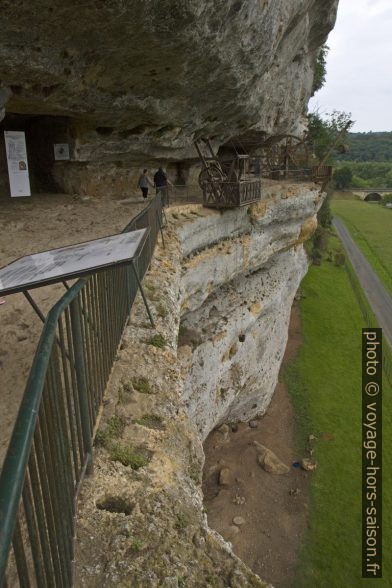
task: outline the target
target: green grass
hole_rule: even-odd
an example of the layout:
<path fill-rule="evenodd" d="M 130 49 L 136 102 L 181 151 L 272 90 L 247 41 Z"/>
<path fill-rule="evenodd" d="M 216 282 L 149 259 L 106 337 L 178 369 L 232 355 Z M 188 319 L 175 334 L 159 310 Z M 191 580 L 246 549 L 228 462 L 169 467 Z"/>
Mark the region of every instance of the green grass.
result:
<path fill-rule="evenodd" d="M 158 303 L 160 304 L 157 304 L 156 309 L 157 313 L 160 318 L 166 318 L 166 317 L 168 313 L 166 309 L 162 303 Z"/>
<path fill-rule="evenodd" d="M 125 466 L 128 466 L 135 470 L 136 470 L 147 465 L 148 461 L 141 453 L 135 452 L 131 446 L 115 443 L 117 444 L 113 444 L 110 450 L 110 459 L 113 461 L 117 461 L 121 463 Z"/>
<path fill-rule="evenodd" d="M 165 428 L 162 417 L 158 415 L 152 414 L 145 414 L 140 418 L 133 421 L 135 423 L 145 427 L 148 428 L 159 430 L 164 430 Z"/>
<path fill-rule="evenodd" d="M 166 341 L 162 334 L 159 333 L 150 338 L 147 342 L 148 345 L 154 346 L 158 348 L 164 348 L 166 345 Z"/>
<path fill-rule="evenodd" d="M 104 447 L 109 453 L 111 460 L 119 462 L 136 470 L 147 465 L 149 459 L 140 452 L 134 450 L 132 446 L 119 442 L 124 432 L 127 422 L 124 417 L 114 414 L 107 420 L 105 425 L 98 430 L 95 439 L 95 445 Z"/>
<path fill-rule="evenodd" d="M 189 522 L 187 516 L 182 513 L 178 513 L 176 519 L 174 526 L 177 530 L 183 530 L 188 526 Z"/>
<path fill-rule="evenodd" d="M 382 206 L 355 200 L 331 200 L 331 207 L 333 214 L 344 221 L 354 240 L 360 248 L 386 287 L 392 294 L 392 211 Z"/>
<path fill-rule="evenodd" d="M 96 445 L 101 445 L 107 448 L 110 444 L 113 439 L 117 439 L 121 437 L 124 431 L 126 424 L 126 420 L 124 417 L 116 415 L 112 415 L 107 421 L 105 426 L 99 429 L 96 434 L 95 441 Z"/>
<path fill-rule="evenodd" d="M 151 388 L 150 384 L 147 378 L 143 377 L 132 378 L 132 385 L 136 391 L 146 394 L 152 394 L 153 392 Z"/>
<path fill-rule="evenodd" d="M 287 367 L 285 377 L 299 420 L 298 450 L 300 455 L 310 434 L 316 435 L 314 456 L 319 464 L 317 470 L 311 474 L 309 525 L 294 584 L 295 588 L 309 587 L 327 588 L 356 587 L 366 584 L 361 578 L 361 329 L 365 325 L 345 270 L 325 261 L 320 267 L 312 266 L 302 285 L 304 297 L 301 301 L 303 344 L 296 359 Z M 383 455 L 383 516 L 384 580 L 379 580 L 379 585 L 389 586 L 392 576 L 392 562 L 388 556 L 392 543 L 392 416 L 391 389 L 384 378 L 383 433 L 384 450 Z M 336 238 L 330 244 L 337 246 Z"/>
<path fill-rule="evenodd" d="M 134 551 L 138 552 L 142 550 L 143 548 L 143 542 L 141 539 L 135 538 L 134 538 L 131 543 L 131 549 Z"/>

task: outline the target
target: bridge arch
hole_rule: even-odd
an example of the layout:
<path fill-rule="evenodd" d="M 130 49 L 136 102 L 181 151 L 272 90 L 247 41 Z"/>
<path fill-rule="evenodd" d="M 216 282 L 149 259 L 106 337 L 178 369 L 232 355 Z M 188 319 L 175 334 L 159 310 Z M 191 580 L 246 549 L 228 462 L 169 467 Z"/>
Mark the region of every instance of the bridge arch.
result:
<path fill-rule="evenodd" d="M 377 192 L 371 192 L 365 196 L 365 201 L 370 202 L 378 202 L 382 200 L 382 195 Z"/>

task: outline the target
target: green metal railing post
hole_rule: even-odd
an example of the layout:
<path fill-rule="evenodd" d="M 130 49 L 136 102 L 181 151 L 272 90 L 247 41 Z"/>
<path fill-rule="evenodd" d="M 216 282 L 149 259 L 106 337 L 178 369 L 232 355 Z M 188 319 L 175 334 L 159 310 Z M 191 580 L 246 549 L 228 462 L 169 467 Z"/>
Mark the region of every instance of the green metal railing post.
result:
<path fill-rule="evenodd" d="M 149 307 L 148 302 L 146 297 L 136 268 L 133 261 L 132 260 L 131 265 L 135 276 L 145 305 L 151 324 L 153 328 L 155 328 L 155 324 Z"/>
<path fill-rule="evenodd" d="M 93 456 L 92 435 L 90 423 L 90 418 L 89 405 L 87 395 L 87 388 L 86 371 L 84 357 L 84 351 L 81 326 L 81 314 L 79 306 L 79 299 L 77 298 L 70 303 L 70 312 L 74 351 L 75 367 L 78 390 L 79 403 L 82 427 L 82 433 L 84 446 L 89 460 L 86 471 L 87 476 L 93 474 Z"/>
<path fill-rule="evenodd" d="M 162 241 L 163 248 L 165 248 L 164 236 L 163 233 L 162 226 L 158 211 L 156 211 L 156 217 L 158 225 L 160 230 Z"/>

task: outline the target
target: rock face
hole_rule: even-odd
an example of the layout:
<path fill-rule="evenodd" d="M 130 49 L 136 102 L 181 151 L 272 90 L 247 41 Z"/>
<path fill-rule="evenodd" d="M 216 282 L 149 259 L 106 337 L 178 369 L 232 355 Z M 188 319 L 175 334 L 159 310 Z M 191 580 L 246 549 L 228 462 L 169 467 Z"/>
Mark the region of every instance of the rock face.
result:
<path fill-rule="evenodd" d="M 246 420 L 264 412 L 269 403 L 277 382 L 278 373 L 287 338 L 287 328 L 293 297 L 307 269 L 307 260 L 302 247 L 298 246 L 315 229 L 314 215 L 320 203 L 319 190 L 302 185 L 292 186 L 272 182 L 264 186 L 262 202 L 247 209 L 236 210 L 194 221 L 190 226 L 186 223 L 178 232 L 184 253 L 190 256 L 192 251 L 201 251 L 183 264 L 185 272 L 182 279 L 183 313 L 180 331 L 179 345 L 190 345 L 193 351 L 183 395 L 190 414 L 198 428 L 201 438 L 205 438 L 214 426 L 224 421 Z M 191 359 L 185 355 L 184 364 Z M 211 247 L 206 244 L 219 241 Z"/>
<path fill-rule="evenodd" d="M 108 0 L 99 3 L 52 0 L 20 1 L 3 0 L 2 5 L 2 32 L 0 44 L 0 112 L 4 105 L 7 112 L 28 115 L 66 117 L 73 162 L 137 161 L 154 159 L 182 160 L 195 155 L 192 146 L 193 137 L 200 135 L 212 137 L 217 145 L 250 129 L 266 133 L 290 132 L 297 130 L 311 92 L 315 59 L 318 51 L 334 24 L 338 0 L 218 0 L 131 1 Z"/>
<path fill-rule="evenodd" d="M 137 588 L 184 585 L 190 588 L 205 586 L 249 588 L 265 585 L 232 553 L 230 545 L 208 527 L 200 485 L 203 462 L 202 441 L 213 428 L 219 426 L 219 443 L 231 443 L 225 419 L 246 421 L 265 410 L 272 396 L 287 338 L 288 317 L 295 292 L 308 266 L 302 243 L 316 227 L 315 215 L 323 199 L 317 185 L 264 182 L 262 202 L 233 211 L 216 211 L 193 205 L 167 209 L 166 248 L 158 247 L 145 286 L 159 332 L 166 344 L 160 349 L 148 344 L 154 334 L 146 321 L 145 309 L 138 301 L 115 365 L 104 411 L 104 421 L 115 413 L 127 423 L 118 443 L 149 454 L 149 463 L 137 471 L 113 461 L 109 451 L 101 447 L 95 449 L 95 476 L 84 483 L 79 509 L 77 556 L 77 586 L 131 586 Z M 231 471 L 222 462 L 215 472 L 223 493 L 233 483 Z M 159 420 L 160 428 L 137 425 Z"/>

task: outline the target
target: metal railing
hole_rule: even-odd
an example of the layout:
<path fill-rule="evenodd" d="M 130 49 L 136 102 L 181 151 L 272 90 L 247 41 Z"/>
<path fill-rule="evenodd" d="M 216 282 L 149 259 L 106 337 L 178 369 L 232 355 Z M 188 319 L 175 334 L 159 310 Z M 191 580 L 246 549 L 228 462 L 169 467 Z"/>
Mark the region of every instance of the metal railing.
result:
<path fill-rule="evenodd" d="M 166 186 L 166 197 L 163 201 L 168 205 L 183 204 L 187 204 L 202 203 L 203 196 L 201 188 L 198 184 L 174 184 Z"/>
<path fill-rule="evenodd" d="M 46 588 L 57 587 L 70 588 L 73 584 L 74 540 L 77 495 L 85 473 L 92 470 L 92 448 L 94 427 L 118 348 L 138 289 L 139 281 L 148 269 L 162 224 L 162 206 L 160 196 L 156 196 L 149 205 L 128 224 L 123 232 L 146 228 L 147 234 L 133 266 L 116 266 L 77 281 L 49 312 L 41 336 L 0 477 L 0 588 L 9 588 L 13 586 Z"/>

